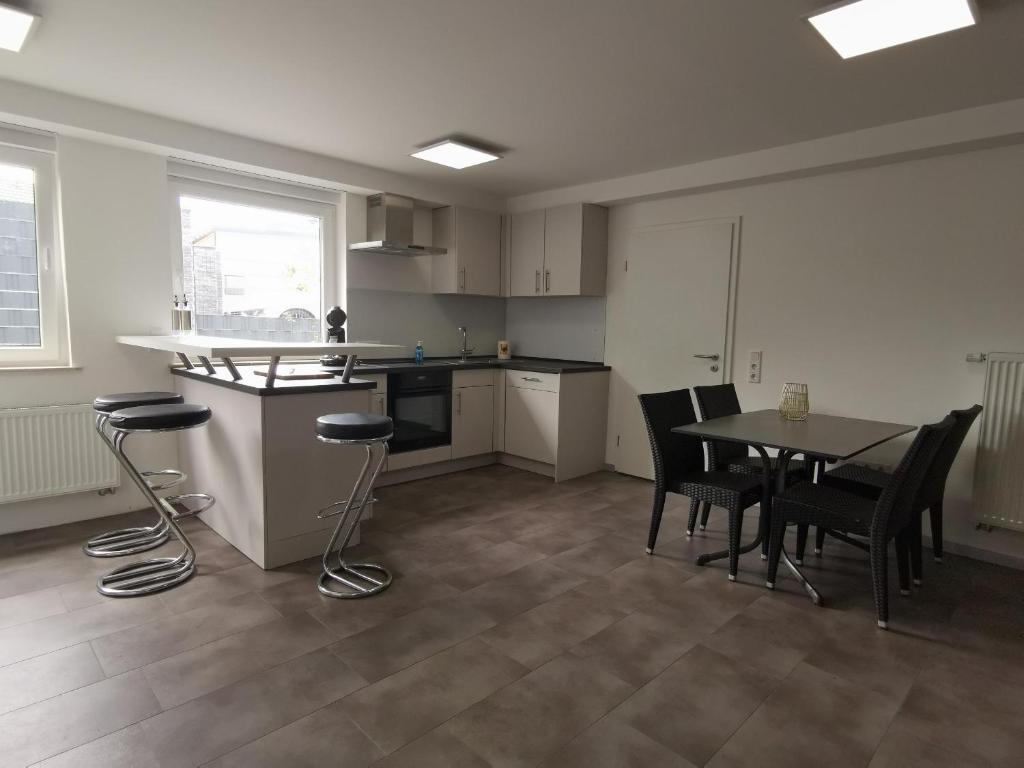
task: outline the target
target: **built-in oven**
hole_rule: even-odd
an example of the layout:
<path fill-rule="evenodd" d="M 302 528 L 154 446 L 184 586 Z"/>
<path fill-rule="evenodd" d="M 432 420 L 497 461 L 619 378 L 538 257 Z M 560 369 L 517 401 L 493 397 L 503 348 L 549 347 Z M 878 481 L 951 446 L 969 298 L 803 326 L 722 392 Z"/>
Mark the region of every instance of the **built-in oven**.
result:
<path fill-rule="evenodd" d="M 451 445 L 451 433 L 452 372 L 448 370 L 413 370 L 388 373 L 388 412 L 393 421 L 393 436 L 390 442 L 390 452 L 394 454 L 438 446 Z"/>

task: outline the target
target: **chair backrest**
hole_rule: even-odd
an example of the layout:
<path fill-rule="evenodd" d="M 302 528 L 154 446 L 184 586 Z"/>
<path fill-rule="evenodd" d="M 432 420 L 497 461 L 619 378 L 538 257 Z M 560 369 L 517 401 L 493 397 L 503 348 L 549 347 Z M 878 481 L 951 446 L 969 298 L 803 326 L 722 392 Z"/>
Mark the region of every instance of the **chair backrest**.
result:
<path fill-rule="evenodd" d="M 672 433 L 671 428 L 697 422 L 688 388 L 661 393 L 642 394 L 638 396 L 648 431 L 654 464 L 656 480 L 660 488 L 672 487 L 681 476 L 690 472 L 703 470 L 704 464 L 702 444 L 700 438 Z"/>
<path fill-rule="evenodd" d="M 949 415 L 955 419 L 955 425 L 937 451 L 918 493 L 917 506 L 923 510 L 942 500 L 948 475 L 967 434 L 983 407 L 976 403 L 972 408 L 951 411 Z"/>
<path fill-rule="evenodd" d="M 694 391 L 702 420 L 705 420 L 742 413 L 734 384 L 726 384 L 694 387 Z M 745 458 L 749 455 L 748 447 L 741 443 L 721 441 L 708 441 L 709 467 L 713 470 L 725 467 L 728 463 Z"/>
<path fill-rule="evenodd" d="M 893 537 L 909 523 L 915 507 L 914 502 L 922 483 L 930 468 L 936 453 L 956 424 L 954 417 L 948 414 L 941 422 L 922 426 L 893 473 L 891 478 L 878 499 L 871 528 L 871 540 L 876 545 L 881 545 Z"/>

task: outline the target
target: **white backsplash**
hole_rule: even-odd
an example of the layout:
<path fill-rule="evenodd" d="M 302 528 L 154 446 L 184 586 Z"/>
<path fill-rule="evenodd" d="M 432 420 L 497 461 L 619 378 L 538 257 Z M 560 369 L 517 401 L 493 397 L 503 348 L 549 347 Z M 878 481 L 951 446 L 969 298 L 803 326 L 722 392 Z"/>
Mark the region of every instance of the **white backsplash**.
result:
<path fill-rule="evenodd" d="M 475 355 L 497 356 L 497 340 L 504 338 L 505 320 L 505 300 L 501 298 L 397 292 L 349 288 L 348 294 L 348 338 L 353 341 L 376 341 L 407 346 L 404 356 L 411 357 L 417 340 L 423 340 L 426 357 L 458 355 L 461 344 L 461 335 L 456 328 L 463 325 L 468 328 L 469 344 Z"/>
<path fill-rule="evenodd" d="M 605 338 L 605 297 L 543 297 L 539 298 L 507 298 L 505 321 L 505 334 L 511 345 L 512 355 L 603 362 Z"/>

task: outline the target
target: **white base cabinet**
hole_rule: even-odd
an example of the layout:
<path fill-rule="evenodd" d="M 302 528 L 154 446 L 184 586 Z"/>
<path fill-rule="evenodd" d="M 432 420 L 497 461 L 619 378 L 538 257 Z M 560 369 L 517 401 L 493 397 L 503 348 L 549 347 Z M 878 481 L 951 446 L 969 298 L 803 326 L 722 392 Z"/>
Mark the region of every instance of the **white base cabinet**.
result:
<path fill-rule="evenodd" d="M 604 469 L 604 444 L 606 432 L 609 376 L 607 371 L 576 373 L 564 375 L 507 370 L 504 384 L 504 407 L 503 442 L 497 449 L 508 455 L 547 465 L 557 482 Z"/>
<path fill-rule="evenodd" d="M 452 460 L 493 452 L 494 398 L 493 374 L 491 370 L 475 371 L 455 372 L 453 376 L 452 429 Z"/>

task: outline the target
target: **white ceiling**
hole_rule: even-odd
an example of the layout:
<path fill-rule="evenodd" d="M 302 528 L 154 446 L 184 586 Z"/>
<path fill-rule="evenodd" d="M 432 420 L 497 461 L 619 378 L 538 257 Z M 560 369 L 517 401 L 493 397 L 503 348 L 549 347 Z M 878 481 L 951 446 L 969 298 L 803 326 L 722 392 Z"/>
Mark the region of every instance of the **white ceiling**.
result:
<path fill-rule="evenodd" d="M 844 62 L 799 18 L 824 0 L 23 0 L 20 4 L 42 14 L 43 21 L 20 55 L 0 51 L 2 77 L 416 176 L 513 195 L 684 164 L 1024 96 L 1024 1 L 978 0 L 982 20 L 978 26 Z M 451 133 L 478 138 L 507 149 L 503 161 L 453 172 L 406 156 L 417 147 Z"/>

